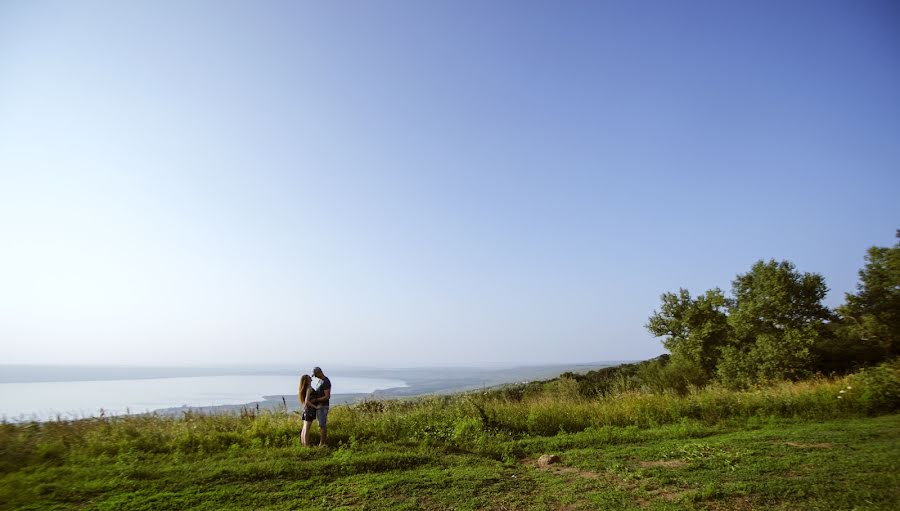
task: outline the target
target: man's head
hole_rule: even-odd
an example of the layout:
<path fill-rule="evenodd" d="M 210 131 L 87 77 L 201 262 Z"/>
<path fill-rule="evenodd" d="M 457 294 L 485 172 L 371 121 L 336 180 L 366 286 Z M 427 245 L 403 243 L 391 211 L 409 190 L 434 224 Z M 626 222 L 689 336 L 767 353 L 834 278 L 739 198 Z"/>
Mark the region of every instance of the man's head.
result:
<path fill-rule="evenodd" d="M 312 371 L 313 375 L 314 376 L 320 379 L 324 378 L 324 376 L 325 376 L 320 367 L 314 367 Z"/>

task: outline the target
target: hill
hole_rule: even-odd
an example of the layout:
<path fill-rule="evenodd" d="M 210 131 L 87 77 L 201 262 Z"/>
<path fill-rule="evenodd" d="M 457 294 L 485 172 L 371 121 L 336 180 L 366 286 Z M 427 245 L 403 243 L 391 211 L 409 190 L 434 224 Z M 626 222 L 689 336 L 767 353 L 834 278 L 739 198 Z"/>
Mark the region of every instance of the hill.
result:
<path fill-rule="evenodd" d="M 183 417 L 139 416 L 24 424 L 2 424 L 0 436 L 0 509 L 505 509 L 566 510 L 589 509 L 897 509 L 898 465 L 900 458 L 900 372 L 897 365 L 882 365 L 846 377 L 792 382 L 737 392 L 712 386 L 682 394 L 632 390 L 585 398 L 573 376 L 485 391 L 415 399 L 371 400 L 332 408 L 328 448 L 300 447 L 297 415 L 283 411 L 244 412 L 239 414 L 188 414 Z M 560 456 L 560 462 L 541 468 L 537 459 L 546 453 Z"/>

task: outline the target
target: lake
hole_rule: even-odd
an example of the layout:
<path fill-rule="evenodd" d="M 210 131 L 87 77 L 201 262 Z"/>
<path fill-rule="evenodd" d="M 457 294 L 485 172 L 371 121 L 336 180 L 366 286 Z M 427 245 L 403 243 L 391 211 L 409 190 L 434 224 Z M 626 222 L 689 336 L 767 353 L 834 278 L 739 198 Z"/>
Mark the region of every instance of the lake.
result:
<path fill-rule="evenodd" d="M 205 376 L 87 381 L 0 383 L 0 417 L 13 421 L 25 419 L 48 420 L 60 415 L 64 418 L 77 418 L 99 416 L 102 410 L 107 415 L 131 414 L 184 406 L 238 405 L 263 400 L 264 396 L 283 395 L 296 395 L 300 375 L 265 375 L 250 375 Z M 333 385 L 333 394 L 368 393 L 373 391 L 406 386 L 404 381 L 391 379 L 352 377 L 329 375 Z"/>

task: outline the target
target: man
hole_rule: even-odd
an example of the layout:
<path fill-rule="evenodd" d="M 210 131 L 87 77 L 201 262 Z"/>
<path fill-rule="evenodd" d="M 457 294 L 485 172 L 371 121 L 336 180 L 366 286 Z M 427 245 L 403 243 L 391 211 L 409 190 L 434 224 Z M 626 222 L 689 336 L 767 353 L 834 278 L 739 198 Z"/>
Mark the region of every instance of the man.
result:
<path fill-rule="evenodd" d="M 329 409 L 331 390 L 331 384 L 330 380 L 322 371 L 320 367 L 314 367 L 312 371 L 313 375 L 321 381 L 317 389 L 317 397 L 310 401 L 317 406 L 316 415 L 320 430 L 320 446 L 325 446 L 327 438 L 327 417 Z"/>

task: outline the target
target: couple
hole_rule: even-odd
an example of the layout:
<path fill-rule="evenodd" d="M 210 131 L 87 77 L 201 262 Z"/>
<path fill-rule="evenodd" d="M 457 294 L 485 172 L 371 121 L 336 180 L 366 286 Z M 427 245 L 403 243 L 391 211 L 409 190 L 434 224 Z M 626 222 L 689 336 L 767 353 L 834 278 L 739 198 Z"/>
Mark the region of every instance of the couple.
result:
<path fill-rule="evenodd" d="M 325 446 L 327 437 L 327 418 L 331 393 L 331 381 L 318 366 L 312 369 L 313 376 L 317 379 L 314 386 L 311 376 L 307 375 L 301 377 L 299 388 L 299 399 L 303 411 L 302 415 L 303 425 L 301 435 L 301 443 L 305 446 L 309 445 L 309 437 L 312 421 L 317 418 L 320 430 L 320 446 Z"/>

